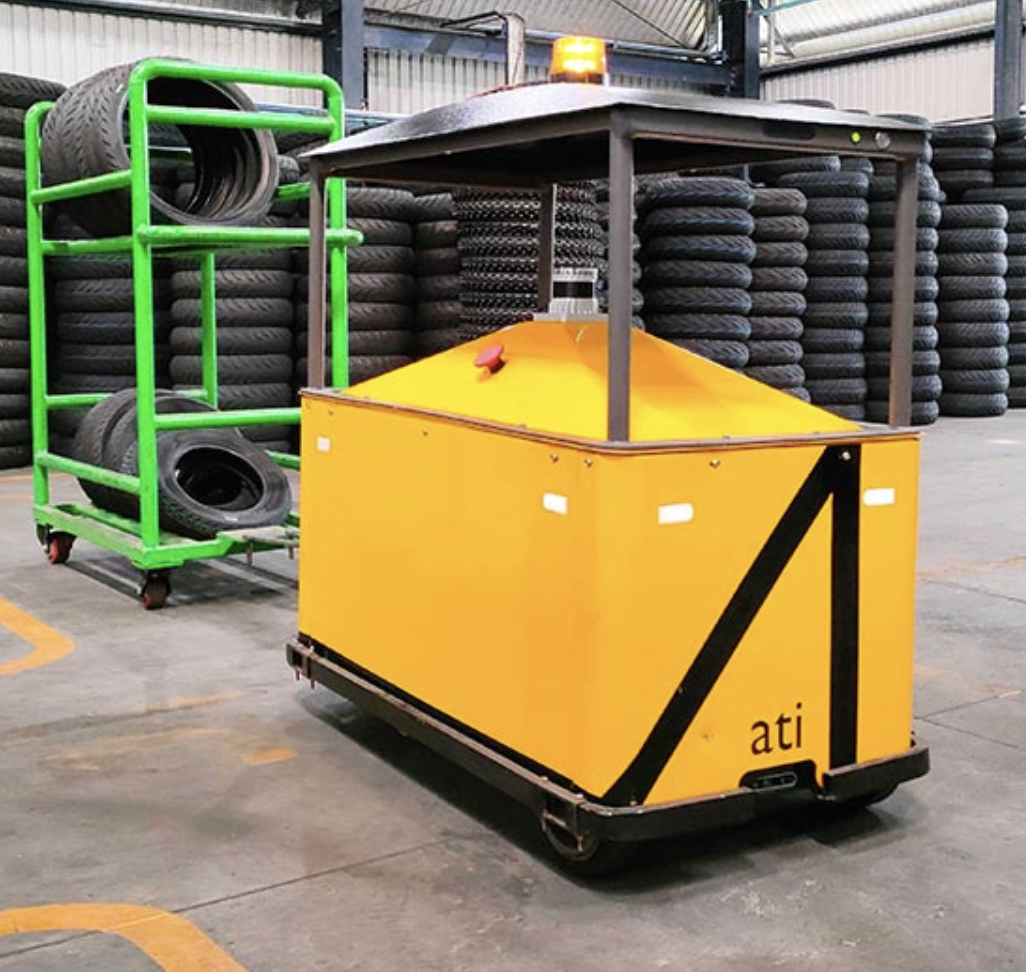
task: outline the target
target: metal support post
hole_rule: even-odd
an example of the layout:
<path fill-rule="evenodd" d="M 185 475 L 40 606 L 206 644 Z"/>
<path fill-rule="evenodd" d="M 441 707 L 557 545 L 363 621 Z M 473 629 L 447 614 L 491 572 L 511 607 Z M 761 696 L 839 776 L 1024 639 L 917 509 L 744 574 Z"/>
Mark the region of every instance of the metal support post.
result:
<path fill-rule="evenodd" d="M 616 442 L 629 442 L 630 411 L 632 252 L 634 197 L 634 146 L 628 130 L 621 119 L 613 117 L 610 124 L 609 151 L 609 245 L 608 290 L 609 294 L 608 375 L 608 440 Z"/>
<path fill-rule="evenodd" d="M 918 203 L 918 160 L 906 158 L 897 164 L 897 201 L 895 217 L 894 267 L 891 326 L 889 420 L 891 425 L 906 426 L 911 422 L 911 399 L 913 332 L 913 305 L 915 285 L 916 243 L 916 215 Z"/>
<path fill-rule="evenodd" d="M 555 257 L 556 211 L 557 188 L 554 184 L 543 187 L 540 192 L 541 202 L 539 221 L 538 308 L 543 313 L 548 311 L 553 297 L 553 277 Z"/>
<path fill-rule="evenodd" d="M 731 85 L 728 93 L 732 96 L 756 99 L 760 98 L 760 17 L 746 0 L 722 0 L 720 8 L 724 50 L 731 69 Z"/>
<path fill-rule="evenodd" d="M 364 0 L 331 0 L 325 3 L 322 15 L 323 43 L 322 63 L 324 73 L 338 81 L 341 85 L 347 105 L 355 109 L 363 108 L 366 102 L 364 59 L 365 39 Z"/>
<path fill-rule="evenodd" d="M 994 119 L 1018 117 L 1023 96 L 1023 16 L 1021 0 L 997 0 L 995 14 L 994 83 Z"/>
<path fill-rule="evenodd" d="M 326 300 L 326 276 L 327 260 L 325 234 L 326 221 L 325 206 L 325 177 L 322 169 L 316 162 L 311 165 L 310 178 L 311 185 L 309 205 L 310 237 L 309 263 L 307 385 L 316 388 L 325 387 L 326 329 L 325 322 Z"/>

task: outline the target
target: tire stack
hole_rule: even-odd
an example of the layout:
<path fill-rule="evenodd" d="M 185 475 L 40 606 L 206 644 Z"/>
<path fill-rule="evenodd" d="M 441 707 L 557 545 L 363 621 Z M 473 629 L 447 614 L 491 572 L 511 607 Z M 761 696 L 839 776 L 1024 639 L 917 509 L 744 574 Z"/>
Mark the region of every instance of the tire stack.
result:
<path fill-rule="evenodd" d="M 48 260 L 49 285 L 48 318 L 51 335 L 49 364 L 52 390 L 58 394 L 111 392 L 134 387 L 136 379 L 136 323 L 132 261 L 126 256 L 103 258 L 73 257 Z M 169 387 L 171 304 L 170 266 L 166 260 L 153 260 L 153 278 L 155 383 L 159 387 Z M 51 448 L 69 455 L 77 428 L 86 409 L 74 409 L 51 412 Z M 59 217 L 53 233 L 61 239 L 84 236 L 66 218 Z"/>
<path fill-rule="evenodd" d="M 1010 408 L 1026 408 L 1026 140 L 1026 119 L 1017 118 L 995 122 L 998 143 L 994 155 L 994 189 L 973 190 L 965 195 L 965 202 L 1001 204 L 1008 211 L 1007 246 L 1006 298 L 1009 304 L 1008 372 L 1009 376 L 1008 402 Z"/>
<path fill-rule="evenodd" d="M 415 354 L 419 359 L 452 348 L 459 342 L 460 316 L 461 259 L 458 244 L 458 230 L 451 193 L 439 192 L 418 196 L 416 200 L 417 220 L 414 228 L 415 260 L 417 280 L 417 299 L 415 319 Z"/>
<path fill-rule="evenodd" d="M 28 465 L 32 460 L 31 431 L 27 251 L 26 239 L 24 121 L 25 111 L 38 101 L 56 99 L 64 90 L 62 86 L 43 80 L 0 72 L 0 469 Z"/>
<path fill-rule="evenodd" d="M 349 359 L 350 384 L 355 384 L 412 362 L 415 351 L 414 325 L 417 296 L 412 228 L 418 214 L 413 194 L 404 190 L 350 185 L 346 190 L 347 226 L 364 233 L 364 245 L 348 250 L 348 277 Z M 296 281 L 297 356 L 294 373 L 297 386 L 302 387 L 307 381 L 307 332 L 308 252 L 297 252 L 299 274 Z"/>
<path fill-rule="evenodd" d="M 940 357 L 937 351 L 938 335 L 937 228 L 940 224 L 942 192 L 928 161 L 919 163 L 914 306 L 913 315 L 912 396 L 911 421 L 915 426 L 934 423 L 939 415 L 938 401 L 941 393 Z M 866 332 L 868 391 L 866 417 L 873 422 L 888 422 L 891 327 L 894 255 L 894 222 L 896 207 L 896 165 L 890 162 L 877 162 L 869 193 L 870 216 L 869 321 Z"/>
<path fill-rule="evenodd" d="M 753 235 L 756 250 L 752 266 L 749 356 L 745 375 L 808 401 L 808 392 L 804 389 L 805 373 L 801 363 L 803 352 L 801 341 L 803 327 L 801 318 L 806 306 L 803 295 L 808 279 L 803 268 L 809 254 L 803 240 L 807 237 L 808 226 L 804 219 L 807 198 L 797 189 L 754 188 L 754 201 L 751 212 L 755 220 Z M 787 239 L 776 239 L 784 228 Z"/>
<path fill-rule="evenodd" d="M 293 291 L 292 257 L 290 251 L 282 249 L 217 256 L 215 273 L 218 404 L 222 410 L 287 407 L 292 404 Z M 171 284 L 173 293 L 170 374 L 175 390 L 202 385 L 200 270 L 195 259 L 175 259 Z M 243 427 L 244 436 L 267 449 L 290 451 L 292 427 L 277 425 Z"/>
<path fill-rule="evenodd" d="M 597 291 L 599 306 L 602 313 L 608 313 L 609 216 L 609 185 L 607 180 L 596 182 L 597 213 L 603 241 L 603 249 Z M 644 327 L 643 313 L 644 305 L 644 296 L 641 288 L 642 268 L 640 261 L 641 251 L 641 242 L 636 230 L 636 210 L 632 222 L 632 248 L 631 307 L 634 326 Z M 636 201 L 643 194 L 644 185 L 636 179 Z"/>
<path fill-rule="evenodd" d="M 996 141 L 996 132 L 992 124 L 973 124 L 935 127 L 929 137 L 933 151 L 932 162 L 933 169 L 949 203 L 961 203 L 963 194 L 969 191 L 992 187 L 993 181 L 994 148 Z"/>
<path fill-rule="evenodd" d="M 452 197 L 459 231 L 459 249 L 461 257 L 461 340 L 470 340 L 531 317 L 538 310 L 538 248 L 540 200 L 536 194 L 482 192 L 475 190 L 457 190 Z M 603 258 L 604 249 L 597 205 L 597 191 L 593 182 L 558 185 L 557 194 L 555 240 L 555 267 L 598 267 Z"/>
<path fill-rule="evenodd" d="M 643 289 L 646 327 L 652 334 L 731 369 L 742 369 L 748 364 L 752 273 L 749 267 L 757 252 L 751 237 L 756 223 L 750 212 L 756 194 L 740 179 L 723 176 L 674 177 L 649 185 L 639 204 L 639 232 L 642 242 Z"/>
<path fill-rule="evenodd" d="M 867 199 L 870 177 L 863 171 L 841 170 L 839 160 L 833 159 L 834 170 L 792 172 L 776 179 L 777 187 L 800 190 L 806 197 L 807 245 L 809 254 L 804 268 L 808 278 L 805 294 L 806 308 L 803 318 L 803 366 L 806 376 L 805 386 L 812 402 L 846 418 L 863 420 L 867 392 L 864 349 L 868 291 L 867 281 L 869 233 L 867 225 L 869 210 Z M 829 164 L 831 156 L 822 161 Z"/>
<path fill-rule="evenodd" d="M 941 415 L 980 417 L 1002 415 L 1008 407 L 1008 302 L 1004 299 L 1007 237 L 1005 230 L 1008 214 L 1002 205 L 976 203 L 944 206 L 939 234 L 939 344 L 943 390 L 940 400 Z"/>

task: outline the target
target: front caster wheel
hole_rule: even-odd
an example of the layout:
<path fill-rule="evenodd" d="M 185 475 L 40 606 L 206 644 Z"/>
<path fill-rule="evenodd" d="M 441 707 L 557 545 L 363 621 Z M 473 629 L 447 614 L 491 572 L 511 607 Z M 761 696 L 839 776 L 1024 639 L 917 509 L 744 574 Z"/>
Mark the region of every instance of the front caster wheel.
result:
<path fill-rule="evenodd" d="M 159 610 L 163 608 L 171 591 L 168 575 L 161 571 L 152 571 L 147 573 L 140 592 L 141 603 L 145 610 Z"/>
<path fill-rule="evenodd" d="M 48 536 L 46 542 L 46 554 L 48 562 L 56 565 L 66 563 L 70 556 L 75 540 L 74 535 L 63 532 L 51 532 Z"/>
<path fill-rule="evenodd" d="M 590 836 L 577 837 L 547 817 L 542 817 L 541 825 L 549 846 L 563 870 L 580 877 L 595 877 L 612 874 L 624 869 L 633 862 L 637 849 L 636 844 L 600 840 Z"/>

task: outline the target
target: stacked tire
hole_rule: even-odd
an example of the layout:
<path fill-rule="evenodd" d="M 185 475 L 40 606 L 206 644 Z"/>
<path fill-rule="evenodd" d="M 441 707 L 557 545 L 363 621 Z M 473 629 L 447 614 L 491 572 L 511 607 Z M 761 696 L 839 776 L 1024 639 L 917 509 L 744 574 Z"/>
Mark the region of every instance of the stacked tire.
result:
<path fill-rule="evenodd" d="M 937 228 L 940 224 L 942 192 L 928 162 L 921 162 L 918 169 L 918 201 L 916 227 L 915 289 L 913 315 L 912 393 L 911 421 L 915 425 L 933 424 L 939 414 L 938 402 L 941 392 L 940 357 L 936 349 L 938 341 Z M 877 162 L 869 191 L 869 225 L 871 241 L 869 255 L 869 321 L 866 331 L 866 349 L 868 392 L 866 415 L 870 421 L 888 422 L 891 326 L 894 256 L 894 222 L 896 206 L 896 165 L 890 162 Z"/>
<path fill-rule="evenodd" d="M 461 340 L 470 340 L 531 317 L 538 310 L 538 279 L 540 198 L 535 194 L 484 192 L 475 190 L 457 190 L 452 197 L 459 231 L 459 249 L 461 257 Z M 556 268 L 598 267 L 603 258 L 604 248 L 598 216 L 596 188 L 592 183 L 559 185 L 557 192 L 554 263 Z"/>
<path fill-rule="evenodd" d="M 731 369 L 741 369 L 748 365 L 752 275 L 750 265 L 757 253 L 751 237 L 756 223 L 750 212 L 756 195 L 741 179 L 723 176 L 674 177 L 649 185 L 639 203 L 639 233 L 642 243 L 643 288 L 646 327 L 652 334 Z"/>
<path fill-rule="evenodd" d="M 1005 299 L 1006 236 L 1007 213 L 1003 206 L 977 203 L 944 206 L 939 234 L 939 344 L 943 390 L 940 400 L 941 414 L 956 416 L 996 416 L 1004 413 L 1008 406 L 1008 303 Z"/>
<path fill-rule="evenodd" d="M 949 203 L 958 203 L 965 192 L 989 187 L 993 185 L 994 148 L 996 143 L 996 132 L 992 124 L 940 126 L 934 129 L 930 138 L 933 151 L 932 162 L 933 169 Z"/>
<path fill-rule="evenodd" d="M 609 220 L 609 185 L 607 180 L 596 182 L 597 213 L 603 241 L 603 249 L 597 291 L 599 306 L 602 313 L 608 313 Z M 632 264 L 631 287 L 631 307 L 634 326 L 644 327 L 643 315 L 644 297 L 641 287 L 642 269 L 640 261 L 641 253 L 641 242 L 635 227 L 637 213 L 632 213 Z M 640 194 L 644 189 L 640 181 L 637 185 L 636 193 Z"/>
<path fill-rule="evenodd" d="M 419 195 L 416 199 L 417 217 L 414 230 L 417 299 L 415 319 L 415 355 L 421 358 L 449 349 L 458 343 L 460 328 L 461 259 L 458 244 L 458 230 L 451 193 L 446 192 Z"/>
<path fill-rule="evenodd" d="M 59 394 L 109 392 L 134 387 L 136 379 L 136 316 L 134 310 L 134 285 L 131 259 L 126 257 L 91 258 L 73 257 L 48 261 L 49 290 L 48 321 L 51 333 L 49 364 L 52 390 Z M 155 382 L 158 387 L 169 387 L 171 308 L 170 269 L 166 260 L 154 261 L 153 289 Z M 78 424 L 87 410 L 76 409 L 51 412 L 51 446 L 55 451 L 69 453 Z M 80 235 L 63 217 L 56 222 L 55 233 L 69 237 Z"/>
<path fill-rule="evenodd" d="M 998 141 L 994 155 L 994 189 L 978 189 L 966 194 L 965 201 L 1004 205 L 1008 215 L 1007 246 L 1006 298 L 1009 306 L 1008 372 L 1009 376 L 1008 402 L 1011 408 L 1026 408 L 1026 140 L 1026 119 L 1017 118 L 994 123 Z"/>
<path fill-rule="evenodd" d="M 292 405 L 292 350 L 294 341 L 292 296 L 293 280 L 289 250 L 271 250 L 217 257 L 215 273 L 218 406 L 225 411 L 255 408 L 280 408 Z M 195 259 L 175 259 L 171 284 L 173 293 L 170 374 L 175 390 L 202 385 L 200 270 Z M 246 437 L 268 449 L 291 451 L 291 428 L 279 425 L 248 426 L 242 430 Z"/>
<path fill-rule="evenodd" d="M 44 80 L 0 72 L 0 469 L 27 465 L 32 459 L 31 430 L 27 252 L 26 231 L 24 121 L 26 110 L 38 101 L 56 99 L 64 90 L 62 86 Z"/>
<path fill-rule="evenodd" d="M 351 186 L 347 188 L 347 227 L 364 233 L 364 245 L 348 250 L 348 276 L 349 360 L 350 384 L 355 384 L 412 362 L 415 351 L 414 325 L 417 296 L 412 228 L 418 214 L 413 194 L 404 190 L 373 187 Z M 296 282 L 297 357 L 294 372 L 297 386 L 301 387 L 307 383 L 307 334 L 308 253 L 300 250 L 297 255 L 299 273 Z M 328 336 L 330 353 L 330 326 Z"/>
<path fill-rule="evenodd" d="M 808 280 L 804 268 L 808 255 L 804 241 L 808 233 L 808 224 L 803 220 L 807 204 L 804 194 L 795 189 L 754 188 L 754 201 L 751 211 L 755 221 L 753 235 L 755 254 L 752 267 L 749 355 L 744 374 L 807 401 L 801 339 L 803 331 L 802 316 L 806 306 L 803 294 Z M 782 229 L 787 239 L 779 239 Z"/>
<path fill-rule="evenodd" d="M 803 366 L 806 377 L 805 386 L 812 402 L 848 419 L 864 419 L 867 390 L 864 353 L 865 329 L 869 317 L 867 280 L 869 233 L 867 225 L 869 178 L 865 171 L 841 170 L 839 160 L 834 159 L 835 170 L 792 172 L 775 180 L 778 187 L 800 190 L 808 199 L 804 219 L 808 223 L 806 272 L 808 281 L 805 292 L 806 309 L 803 315 Z"/>

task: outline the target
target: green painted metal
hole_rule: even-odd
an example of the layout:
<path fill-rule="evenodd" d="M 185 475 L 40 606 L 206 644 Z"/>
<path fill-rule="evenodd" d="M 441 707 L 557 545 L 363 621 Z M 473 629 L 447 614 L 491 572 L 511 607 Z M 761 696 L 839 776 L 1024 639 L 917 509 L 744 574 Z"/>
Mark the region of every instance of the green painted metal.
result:
<path fill-rule="evenodd" d="M 131 171 L 125 170 L 75 181 L 55 186 L 34 190 L 29 197 L 29 202 L 36 204 L 45 204 L 125 187 L 130 185 L 132 177 Z"/>
<path fill-rule="evenodd" d="M 221 109 L 173 108 L 162 106 L 149 106 L 146 111 L 148 122 L 155 123 L 182 125 L 200 124 L 224 128 L 269 129 L 329 135 L 334 127 L 329 119 L 312 119 L 308 116 L 278 112 L 246 112 Z"/>
<path fill-rule="evenodd" d="M 272 424 L 300 424 L 301 410 L 297 407 L 241 410 L 226 412 L 159 414 L 155 420 L 156 428 L 161 431 L 189 429 L 194 428 L 241 427 Z"/>
<path fill-rule="evenodd" d="M 343 99 L 339 84 L 326 76 L 203 65 L 153 58 L 135 66 L 128 82 L 127 112 L 131 149 L 129 170 L 44 188 L 41 183 L 40 129 L 52 102 L 37 105 L 26 114 L 26 186 L 34 454 L 33 483 L 35 521 L 45 529 L 68 532 L 123 555 L 141 570 L 167 569 L 197 559 L 278 547 L 281 543 L 226 532 L 211 540 L 197 541 L 162 531 L 159 520 L 157 435 L 161 431 L 270 424 L 295 425 L 301 420 L 298 407 L 157 415 L 153 310 L 153 255 L 194 255 L 200 269 L 202 388 L 188 391 L 188 395 L 218 405 L 215 254 L 310 245 L 308 228 L 155 225 L 151 221 L 149 125 L 159 123 L 304 132 L 337 140 L 343 133 Z M 125 475 L 49 452 L 48 412 L 55 409 L 90 406 L 106 397 L 98 394 L 50 394 L 47 385 L 45 259 L 65 256 L 130 254 L 133 268 L 137 407 L 138 475 Z M 275 111 L 237 112 L 148 104 L 148 83 L 160 77 L 310 89 L 321 93 L 326 113 L 315 115 Z M 124 187 L 131 188 L 132 235 L 86 240 L 51 240 L 44 237 L 43 208 L 55 202 Z M 328 245 L 332 248 L 332 334 L 335 350 L 334 384 L 348 384 L 345 248 L 362 243 L 362 234 L 344 228 L 344 190 L 340 179 L 330 184 Z M 52 503 L 49 473 L 62 472 L 139 496 L 139 520 L 132 520 L 84 503 Z M 299 457 L 275 452 L 270 457 L 284 468 L 299 469 Z M 302 198 L 310 187 L 297 185 L 280 190 L 278 198 Z M 293 513 L 283 531 L 294 530 L 299 520 Z"/>

